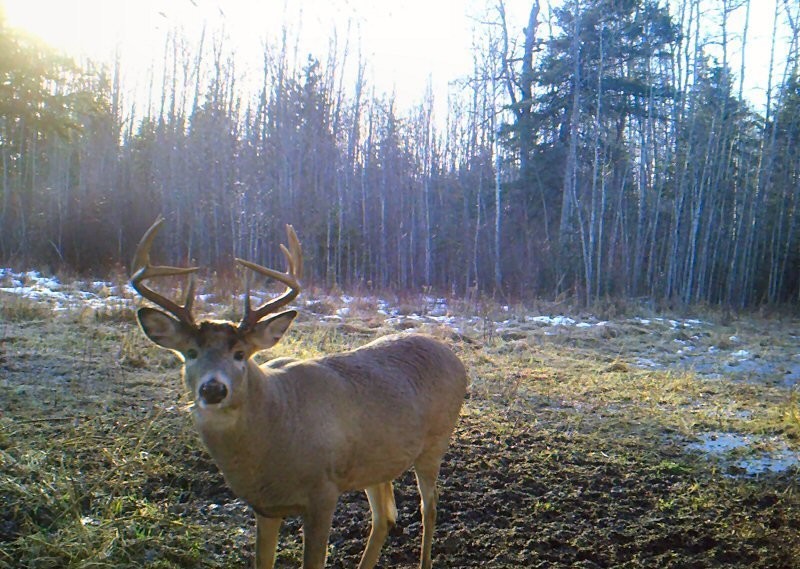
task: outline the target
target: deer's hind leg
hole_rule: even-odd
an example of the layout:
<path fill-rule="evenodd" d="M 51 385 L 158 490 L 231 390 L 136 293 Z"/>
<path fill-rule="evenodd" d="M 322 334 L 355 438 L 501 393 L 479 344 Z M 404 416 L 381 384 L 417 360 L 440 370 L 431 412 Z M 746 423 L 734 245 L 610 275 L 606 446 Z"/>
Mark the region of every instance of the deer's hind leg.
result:
<path fill-rule="evenodd" d="M 443 453 L 432 452 L 421 457 L 414 463 L 414 468 L 421 500 L 421 510 L 423 530 L 422 543 L 420 557 L 420 569 L 431 569 L 432 565 L 431 557 L 433 533 L 435 529 L 437 514 L 437 506 L 439 495 L 437 484 Z"/>
<path fill-rule="evenodd" d="M 390 481 L 371 486 L 365 489 L 370 505 L 372 516 L 372 528 L 366 547 L 359 564 L 358 569 L 372 569 L 376 564 L 383 546 L 390 530 L 396 524 L 397 514 L 392 483 Z"/>

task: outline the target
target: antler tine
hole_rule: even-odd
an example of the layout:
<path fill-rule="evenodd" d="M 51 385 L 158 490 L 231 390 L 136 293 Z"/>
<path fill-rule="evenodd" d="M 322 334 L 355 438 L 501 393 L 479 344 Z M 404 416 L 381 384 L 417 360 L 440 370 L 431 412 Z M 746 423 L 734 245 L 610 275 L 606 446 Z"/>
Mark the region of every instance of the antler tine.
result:
<path fill-rule="evenodd" d="M 235 262 L 255 272 L 283 283 L 288 287 L 282 294 L 254 309 L 250 305 L 249 281 L 245 283 L 246 290 L 245 297 L 244 315 L 240 324 L 240 329 L 248 329 L 252 327 L 266 315 L 274 312 L 279 308 L 287 304 L 297 297 L 301 289 L 300 279 L 303 275 L 302 247 L 292 226 L 287 223 L 286 228 L 289 246 L 280 245 L 287 262 L 287 272 L 283 273 L 242 259 L 237 258 Z"/>
<path fill-rule="evenodd" d="M 186 324 L 194 324 L 194 319 L 191 312 L 194 299 L 195 283 L 193 277 L 190 275 L 184 298 L 184 304 L 180 305 L 144 285 L 144 281 L 150 278 L 165 276 L 179 276 L 193 273 L 197 271 L 199 267 L 177 267 L 152 265 L 150 261 L 150 252 L 154 239 L 165 220 L 160 215 L 153 224 L 145 233 L 139 243 L 132 264 L 132 270 L 131 285 L 142 297 L 165 309 Z"/>

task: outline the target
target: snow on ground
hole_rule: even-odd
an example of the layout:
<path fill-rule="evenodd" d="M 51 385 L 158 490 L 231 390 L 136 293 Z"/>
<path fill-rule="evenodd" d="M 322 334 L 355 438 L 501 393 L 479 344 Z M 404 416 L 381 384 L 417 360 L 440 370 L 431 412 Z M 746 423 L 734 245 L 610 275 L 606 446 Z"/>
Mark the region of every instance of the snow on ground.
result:
<path fill-rule="evenodd" d="M 95 309 L 112 308 L 135 305 L 135 293 L 128 284 L 120 286 L 106 281 L 76 281 L 67 285 L 61 283 L 56 277 L 43 275 L 37 271 L 16 272 L 7 268 L 0 268 L 0 291 L 39 301 L 47 302 L 57 311 L 86 307 Z M 360 299 L 376 305 L 378 313 L 386 316 L 389 324 L 398 323 L 405 319 L 431 322 L 448 326 L 459 332 L 462 327 L 479 323 L 483 318 L 475 316 L 467 317 L 453 314 L 446 298 L 423 296 L 421 302 L 423 309 L 416 312 L 404 311 L 383 298 L 369 297 Z M 589 328 L 597 326 L 606 326 L 608 322 L 592 318 L 580 321 L 570 316 L 555 314 L 522 317 L 523 322 L 535 323 L 547 327 L 562 327 Z M 341 305 L 329 319 L 343 319 L 350 315 L 354 297 L 345 294 L 334 297 L 306 298 L 305 304 L 310 305 L 324 299 Z M 661 318 L 648 319 L 637 318 L 637 322 L 643 325 L 667 322 L 674 328 L 701 325 L 699 320 L 678 321 Z M 494 323 L 498 334 L 514 328 L 518 322 L 518 318 L 501 320 Z M 252 303 L 259 303 L 271 293 L 255 290 L 251 294 Z M 212 308 L 216 307 L 213 294 L 199 294 L 198 297 Z M 502 306 L 503 312 L 510 312 L 509 306 Z"/>
<path fill-rule="evenodd" d="M 63 311 L 88 307 L 96 310 L 116 308 L 132 305 L 133 290 L 127 285 L 121 287 L 105 281 L 94 281 L 90 282 L 78 281 L 68 286 L 63 285 L 55 276 L 43 276 L 40 272 L 32 270 L 18 273 L 6 268 L 0 268 L 0 292 L 9 293 L 37 301 L 47 302 L 55 311 Z"/>
<path fill-rule="evenodd" d="M 321 315 L 322 320 L 343 321 L 355 315 L 359 305 L 372 306 L 388 327 L 399 327 L 408 322 L 420 324 L 426 323 L 445 326 L 460 334 L 491 326 L 493 335 L 504 338 L 507 334 L 553 336 L 566 333 L 585 334 L 592 330 L 616 328 L 626 334 L 626 326 L 640 327 L 639 332 L 658 338 L 674 335 L 675 349 L 665 349 L 663 345 L 654 344 L 650 349 L 631 353 L 632 363 L 642 368 L 661 369 L 667 368 L 692 370 L 702 377 L 713 379 L 732 374 L 758 378 L 782 373 L 784 382 L 788 387 L 800 381 L 800 348 L 790 362 L 777 362 L 764 355 L 763 351 L 749 349 L 736 334 L 727 339 L 728 348 L 707 343 L 712 324 L 696 319 L 651 318 L 635 317 L 611 322 L 590 316 L 578 317 L 555 313 L 547 315 L 513 314 L 509 306 L 502 306 L 493 319 L 484 315 L 466 315 L 461 311 L 452 310 L 446 298 L 422 295 L 411 310 L 399 302 L 373 296 L 357 298 L 344 294 L 335 296 L 327 295 L 307 296 L 301 303 L 310 308 L 321 302 L 336 307 L 331 314 Z M 62 283 L 55 277 L 43 275 L 37 271 L 16 272 L 7 268 L 0 268 L 0 291 L 49 304 L 56 311 L 89 308 L 97 310 L 133 307 L 138 303 L 135 293 L 127 283 L 122 285 L 100 280 Z M 214 294 L 201 294 L 197 297 L 203 302 L 208 312 L 216 312 L 226 307 L 215 302 Z M 252 290 L 251 301 L 257 305 L 272 294 L 263 290 Z M 731 352 L 732 346 L 739 348 Z"/>
<path fill-rule="evenodd" d="M 797 466 L 800 461 L 797 453 L 791 449 L 783 439 L 776 436 L 756 435 L 731 432 L 709 432 L 701 435 L 698 441 L 688 445 L 688 449 L 706 453 L 720 460 L 730 462 L 741 474 L 755 475 L 784 472 L 790 468 Z M 747 450 L 747 454 L 743 456 L 736 456 L 737 451 Z"/>
<path fill-rule="evenodd" d="M 708 381 L 722 377 L 739 378 L 749 381 L 777 381 L 788 388 L 800 383 L 800 350 L 770 350 L 752 340 L 749 346 L 739 334 L 729 335 L 723 342 L 709 343 L 709 337 L 713 335 L 713 324 L 692 318 L 637 317 L 609 321 L 587 316 L 581 318 L 559 314 L 541 315 L 517 314 L 508 306 L 502 306 L 490 324 L 496 337 L 527 337 L 533 333 L 547 336 L 591 334 L 593 329 L 605 333 L 616 329 L 630 335 L 630 329 L 661 341 L 654 341 L 647 347 L 633 349 L 628 356 L 630 362 L 644 369 L 689 369 Z M 48 304 L 56 312 L 82 309 L 105 310 L 132 308 L 138 304 L 135 292 L 128 284 L 121 285 L 101 280 L 61 283 L 56 277 L 44 275 L 34 270 L 19 272 L 0 267 L 0 292 Z M 325 302 L 336 307 L 332 314 L 319 316 L 326 321 L 344 321 L 354 315 L 358 304 L 374 307 L 374 311 L 384 317 L 385 326 L 401 329 L 427 323 L 447 327 L 460 334 L 487 328 L 487 316 L 465 315 L 451 309 L 446 298 L 424 295 L 416 304 L 416 311 L 382 297 L 320 296 L 304 298 L 304 305 L 310 308 L 316 303 Z M 800 457 L 782 441 L 733 433 L 713 432 L 701 434 L 699 440 L 688 445 L 688 449 L 723 458 L 743 446 L 753 450 L 750 456 L 731 459 L 744 474 L 753 475 L 768 472 L 779 472 L 800 463 Z M 224 308 L 216 303 L 214 294 L 198 295 L 211 313 Z M 257 304 L 271 295 L 268 291 L 254 290 L 251 294 L 252 301 Z M 784 345 L 798 346 L 798 334 L 790 335 Z M 613 334 L 602 338 L 611 346 Z"/>

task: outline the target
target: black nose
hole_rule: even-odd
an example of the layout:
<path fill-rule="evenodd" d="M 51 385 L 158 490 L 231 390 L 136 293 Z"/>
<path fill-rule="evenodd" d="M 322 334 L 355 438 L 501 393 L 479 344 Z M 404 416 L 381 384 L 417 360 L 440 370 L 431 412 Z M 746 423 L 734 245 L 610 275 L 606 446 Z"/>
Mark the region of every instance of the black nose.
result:
<path fill-rule="evenodd" d="M 218 404 L 227 396 L 227 388 L 224 383 L 221 382 L 216 379 L 212 378 L 200 386 L 199 395 L 207 404 Z"/>

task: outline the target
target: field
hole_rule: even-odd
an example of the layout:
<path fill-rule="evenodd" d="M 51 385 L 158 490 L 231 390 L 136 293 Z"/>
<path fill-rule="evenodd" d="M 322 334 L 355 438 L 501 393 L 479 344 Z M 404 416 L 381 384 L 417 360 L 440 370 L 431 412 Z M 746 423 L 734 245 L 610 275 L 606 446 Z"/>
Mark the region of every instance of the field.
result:
<path fill-rule="evenodd" d="M 346 349 L 396 330 L 420 330 L 447 340 L 467 365 L 472 384 L 443 472 L 439 520 L 434 546 L 434 567 L 691 568 L 720 567 L 800 567 L 800 501 L 797 462 L 800 408 L 792 386 L 800 377 L 800 322 L 794 317 L 735 316 L 711 313 L 665 317 L 641 309 L 608 307 L 602 318 L 555 305 L 518 306 L 414 296 L 387 300 L 369 296 L 354 298 L 308 291 L 297 324 L 269 356 L 303 357 Z M 251 567 L 253 560 L 253 513 L 230 493 L 193 431 L 175 357 L 149 344 L 135 326 L 130 292 L 109 282 L 62 284 L 36 274 L 0 273 L 0 564 L 0 568 Z M 381 558 L 381 567 L 415 568 L 421 531 L 414 477 L 409 473 L 395 484 L 400 517 Z M 335 517 L 327 566 L 355 567 L 370 528 L 366 498 L 361 493 L 343 496 Z M 290 519 L 281 534 L 277 567 L 300 567 L 301 534 L 298 522 Z M 220 297 L 204 297 L 203 310 L 232 318 L 235 313 L 216 304 Z"/>

